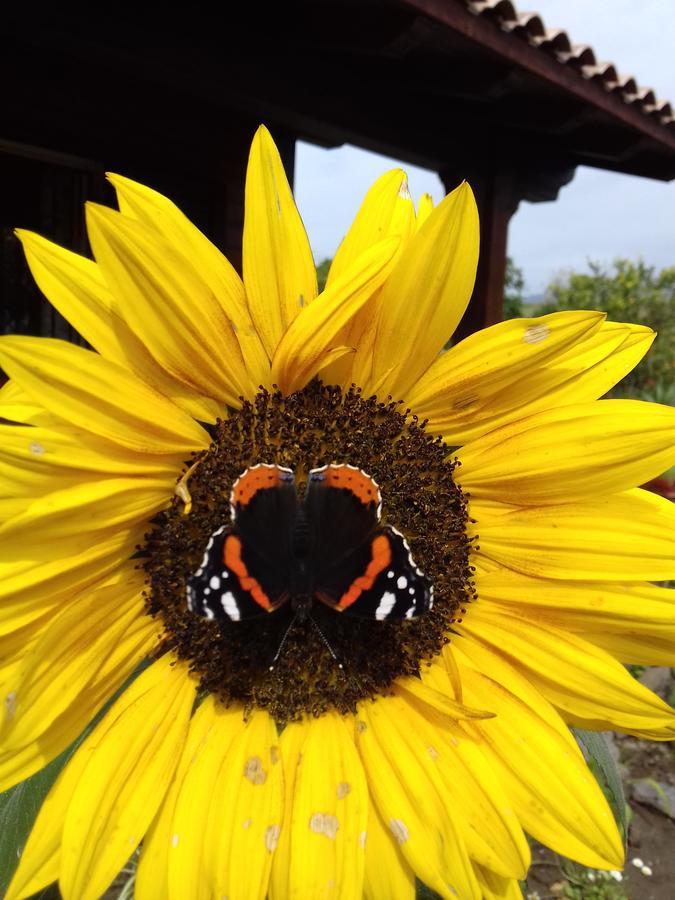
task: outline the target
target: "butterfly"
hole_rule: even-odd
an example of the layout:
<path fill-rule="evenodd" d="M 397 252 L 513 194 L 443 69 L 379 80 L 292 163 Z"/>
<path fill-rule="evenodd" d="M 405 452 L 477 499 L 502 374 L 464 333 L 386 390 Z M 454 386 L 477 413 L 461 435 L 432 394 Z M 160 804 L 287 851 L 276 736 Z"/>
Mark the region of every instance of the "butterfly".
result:
<path fill-rule="evenodd" d="M 338 613 L 381 621 L 414 618 L 432 608 L 433 590 L 431 582 L 414 563 L 407 540 L 393 526 L 380 523 L 382 503 L 378 484 L 362 470 L 347 464 L 332 464 L 310 470 L 304 498 L 299 496 L 293 471 L 281 466 L 263 463 L 247 468 L 235 482 L 230 495 L 231 522 L 220 527 L 210 536 L 200 565 L 187 580 L 187 604 L 192 613 L 220 621 L 239 622 L 273 613 L 288 604 L 296 611 L 309 610 L 316 600 Z"/>

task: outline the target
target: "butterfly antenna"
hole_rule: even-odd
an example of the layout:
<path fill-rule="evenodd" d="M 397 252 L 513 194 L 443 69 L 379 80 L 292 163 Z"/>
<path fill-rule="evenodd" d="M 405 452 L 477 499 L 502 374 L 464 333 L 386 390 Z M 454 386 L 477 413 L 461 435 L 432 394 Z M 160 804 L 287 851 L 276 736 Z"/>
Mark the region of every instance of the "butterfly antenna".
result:
<path fill-rule="evenodd" d="M 293 628 L 298 617 L 298 611 L 296 611 L 281 640 L 275 655 L 271 663 L 268 668 L 269 673 L 270 672 L 274 671 L 277 662 L 282 652 L 292 628 Z"/>
<path fill-rule="evenodd" d="M 344 671 L 344 667 L 342 663 L 339 659 L 334 650 L 315 619 L 311 615 L 308 610 L 306 614 L 314 626 L 332 657 L 340 670 Z"/>

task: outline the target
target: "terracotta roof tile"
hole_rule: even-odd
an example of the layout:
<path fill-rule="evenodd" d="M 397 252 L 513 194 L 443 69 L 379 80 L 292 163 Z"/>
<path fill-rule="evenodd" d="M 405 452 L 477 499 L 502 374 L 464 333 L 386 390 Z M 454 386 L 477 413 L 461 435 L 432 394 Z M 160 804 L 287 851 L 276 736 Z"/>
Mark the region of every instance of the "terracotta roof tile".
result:
<path fill-rule="evenodd" d="M 580 76 L 600 84 L 609 92 L 621 95 L 625 103 L 642 110 L 645 114 L 670 127 L 675 129 L 675 117 L 670 103 L 657 98 L 652 89 L 640 86 L 632 76 L 619 74 L 613 63 L 597 61 L 593 48 L 585 44 L 573 44 L 567 32 L 562 29 L 548 28 L 540 15 L 533 12 L 519 12 L 511 0 L 460 0 L 469 11 L 478 16 L 491 19 L 501 30 L 508 32 L 556 58 L 560 63 L 579 72 Z"/>

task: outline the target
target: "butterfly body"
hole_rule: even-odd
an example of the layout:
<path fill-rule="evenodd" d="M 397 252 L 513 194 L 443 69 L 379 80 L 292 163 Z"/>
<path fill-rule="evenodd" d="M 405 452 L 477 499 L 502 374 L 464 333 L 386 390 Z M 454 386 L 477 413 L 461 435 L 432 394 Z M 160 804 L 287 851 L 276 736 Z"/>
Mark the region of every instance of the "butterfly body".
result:
<path fill-rule="evenodd" d="M 300 619 L 317 601 L 340 613 L 379 620 L 415 617 L 430 608 L 434 599 L 431 583 L 415 565 L 405 538 L 391 526 L 380 524 L 381 498 L 376 482 L 364 472 L 349 465 L 332 465 L 310 470 L 305 497 L 298 496 L 293 471 L 276 465 L 262 464 L 247 469 L 235 482 L 230 496 L 231 524 L 222 526 L 210 537 L 201 564 L 187 582 L 188 607 L 194 612 L 218 620 L 241 621 L 272 613 L 288 603 Z"/>

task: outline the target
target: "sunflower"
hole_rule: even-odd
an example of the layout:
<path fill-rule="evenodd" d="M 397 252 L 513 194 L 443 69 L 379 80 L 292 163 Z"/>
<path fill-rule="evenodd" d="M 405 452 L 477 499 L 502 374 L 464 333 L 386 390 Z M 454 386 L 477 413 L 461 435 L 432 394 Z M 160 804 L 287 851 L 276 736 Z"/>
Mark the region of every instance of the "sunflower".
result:
<path fill-rule="evenodd" d="M 622 663 L 672 664 L 675 612 L 671 591 L 650 583 L 675 578 L 673 505 L 636 487 L 673 463 L 675 410 L 633 400 L 597 400 L 640 361 L 655 337 L 649 328 L 608 322 L 591 310 L 500 322 L 445 349 L 468 304 L 478 260 L 478 216 L 470 187 L 461 185 L 434 208 L 426 197 L 415 212 L 402 171 L 389 171 L 372 186 L 335 257 L 325 289 L 319 296 L 311 251 L 274 143 L 263 127 L 253 139 L 246 181 L 242 280 L 225 258 L 167 198 L 126 178 L 111 174 L 120 211 L 88 204 L 87 227 L 95 262 L 74 254 L 33 233 L 18 231 L 37 285 L 93 349 L 45 338 L 0 337 L 0 363 L 10 379 L 0 392 L 1 558 L 2 728 L 0 790 L 23 781 L 69 747 L 76 746 L 40 810 L 6 898 L 26 898 L 57 879 L 65 900 L 98 899 L 140 846 L 135 886 L 137 900 L 230 898 L 406 900 L 420 881 L 444 898 L 516 898 L 530 861 L 526 833 L 587 867 L 621 868 L 624 848 L 612 814 L 570 730 L 571 725 L 662 740 L 675 736 L 674 711 L 629 675 Z M 356 473 L 382 493 L 382 536 L 407 551 L 410 576 L 432 584 L 423 613 L 391 617 L 392 600 L 361 619 L 317 602 L 305 617 L 281 601 L 276 612 L 239 621 L 238 596 L 253 597 L 259 587 L 237 555 L 239 594 L 221 597 L 227 615 L 198 615 L 186 602 L 186 589 L 230 514 L 230 492 L 245 473 L 294 473 L 298 491 L 324 470 Z M 374 581 L 371 569 L 356 593 Z"/>

